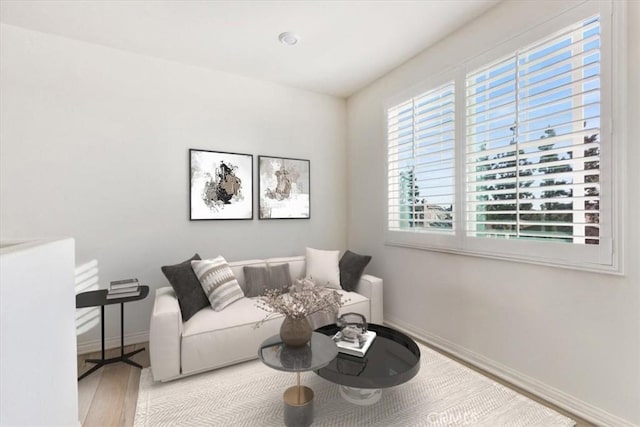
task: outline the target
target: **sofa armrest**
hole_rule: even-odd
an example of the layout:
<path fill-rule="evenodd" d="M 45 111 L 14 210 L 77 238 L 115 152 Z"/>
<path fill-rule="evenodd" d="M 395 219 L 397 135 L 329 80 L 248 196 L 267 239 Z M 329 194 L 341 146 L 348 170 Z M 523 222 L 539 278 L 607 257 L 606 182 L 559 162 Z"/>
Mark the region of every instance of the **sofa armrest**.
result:
<path fill-rule="evenodd" d="M 180 376 L 181 356 L 181 339 L 183 326 L 181 312 L 176 295 L 171 287 L 164 287 L 156 290 L 154 305 L 150 322 L 149 343 L 150 363 L 154 380 L 166 380 Z"/>
<path fill-rule="evenodd" d="M 367 297 L 370 301 L 370 317 L 367 322 L 379 324 L 383 323 L 383 279 L 367 274 L 361 275 L 361 277 L 355 289 L 356 292 Z"/>

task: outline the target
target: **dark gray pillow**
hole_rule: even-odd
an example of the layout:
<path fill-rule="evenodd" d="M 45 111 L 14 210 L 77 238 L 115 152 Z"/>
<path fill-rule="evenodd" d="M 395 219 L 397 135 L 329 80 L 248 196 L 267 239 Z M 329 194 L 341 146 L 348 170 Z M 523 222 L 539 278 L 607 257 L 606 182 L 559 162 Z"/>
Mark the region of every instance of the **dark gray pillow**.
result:
<path fill-rule="evenodd" d="M 288 292 L 292 284 L 291 279 L 290 269 L 288 263 L 269 265 L 270 281 L 269 287 L 273 289 L 278 289 L 284 292 Z"/>
<path fill-rule="evenodd" d="M 354 291 L 366 266 L 371 261 L 371 256 L 357 254 L 348 250 L 347 250 L 339 262 L 340 276 L 340 280 L 342 288 L 347 291 Z"/>
<path fill-rule="evenodd" d="M 211 305 L 200 283 L 191 266 L 191 260 L 202 260 L 197 252 L 193 257 L 179 264 L 160 267 L 163 273 L 173 288 L 177 296 L 183 320 L 187 321 L 196 313 L 203 308 Z"/>
<path fill-rule="evenodd" d="M 265 289 L 267 289 L 269 281 L 269 276 L 267 268 L 264 266 L 257 267 L 253 266 L 244 266 L 243 268 L 245 279 L 245 285 L 243 289 L 246 297 L 255 297 L 263 295 Z"/>

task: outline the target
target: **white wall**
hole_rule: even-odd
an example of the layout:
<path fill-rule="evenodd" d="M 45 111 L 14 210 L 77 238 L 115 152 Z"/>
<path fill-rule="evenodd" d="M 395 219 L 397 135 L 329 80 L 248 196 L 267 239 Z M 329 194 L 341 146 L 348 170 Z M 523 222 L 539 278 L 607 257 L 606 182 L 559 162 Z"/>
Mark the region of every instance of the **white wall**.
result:
<path fill-rule="evenodd" d="M 229 260 L 302 254 L 306 246 L 344 249 L 346 241 L 346 104 L 344 100 L 218 72 L 187 66 L 9 26 L 1 25 L 0 114 L 0 216 L 2 238 L 67 235 L 75 237 L 77 265 L 98 260 L 99 286 L 106 287 L 110 280 L 137 277 L 153 289 L 168 285 L 159 266 L 180 262 L 199 252 L 202 257 L 224 256 Z M 254 185 L 257 192 L 257 154 L 309 159 L 311 163 L 311 220 L 258 220 L 255 204 L 253 221 L 188 221 L 189 147 L 254 154 Z M 153 298 L 125 305 L 125 333 L 130 341 L 146 341 Z M 119 307 L 111 306 L 107 308 L 107 337 L 112 345 L 119 344 Z M 99 327 L 94 321 L 94 327 L 79 337 L 79 350 L 99 342 Z"/>
<path fill-rule="evenodd" d="M 620 425 L 626 420 L 640 425 L 640 258 L 638 213 L 640 209 L 640 184 L 636 171 L 640 156 L 640 130 L 636 125 L 640 116 L 640 2 L 630 2 L 628 12 L 628 125 L 628 151 L 624 157 L 629 173 L 624 198 L 626 275 L 622 277 L 388 246 L 384 245 L 386 181 L 385 171 L 386 149 L 383 103 L 389 98 L 423 81 L 429 76 L 461 62 L 522 31 L 529 25 L 546 20 L 566 8 L 569 2 L 518 1 L 502 3 L 475 21 L 419 55 L 347 100 L 349 201 L 348 244 L 351 249 L 374 255 L 370 270 L 385 279 L 385 320 L 409 329 L 447 349 L 528 387 L 597 421 Z"/>
<path fill-rule="evenodd" d="M 74 260 L 74 243 L 72 239 L 26 242 L 9 246 L 2 242 L 0 252 L 0 312 L 2 316 L 0 327 L 0 426 L 69 426 L 78 425 L 78 403 L 75 323 Z"/>

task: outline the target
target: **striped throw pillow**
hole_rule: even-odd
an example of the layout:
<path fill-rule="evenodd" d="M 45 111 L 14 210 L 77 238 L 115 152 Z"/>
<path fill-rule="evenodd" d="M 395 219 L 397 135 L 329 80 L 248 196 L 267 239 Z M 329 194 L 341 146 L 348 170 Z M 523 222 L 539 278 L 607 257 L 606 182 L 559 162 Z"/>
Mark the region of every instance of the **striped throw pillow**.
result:
<path fill-rule="evenodd" d="M 220 311 L 234 302 L 244 297 L 244 294 L 231 269 L 226 261 L 221 255 L 213 259 L 199 260 L 191 260 L 191 266 L 203 289 L 214 311 Z"/>

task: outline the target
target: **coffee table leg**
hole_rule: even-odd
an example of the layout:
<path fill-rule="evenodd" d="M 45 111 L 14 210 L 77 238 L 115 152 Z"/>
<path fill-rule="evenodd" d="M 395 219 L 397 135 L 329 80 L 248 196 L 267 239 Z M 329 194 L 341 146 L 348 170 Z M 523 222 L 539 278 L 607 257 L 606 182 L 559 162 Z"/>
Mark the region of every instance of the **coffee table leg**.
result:
<path fill-rule="evenodd" d="M 382 395 L 382 389 L 366 389 L 354 388 L 341 385 L 339 389 L 340 393 L 344 399 L 351 403 L 358 405 L 364 406 L 371 405 L 379 401 Z"/>

